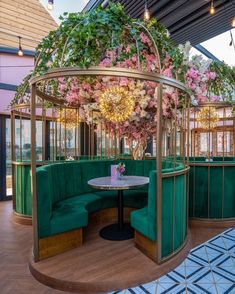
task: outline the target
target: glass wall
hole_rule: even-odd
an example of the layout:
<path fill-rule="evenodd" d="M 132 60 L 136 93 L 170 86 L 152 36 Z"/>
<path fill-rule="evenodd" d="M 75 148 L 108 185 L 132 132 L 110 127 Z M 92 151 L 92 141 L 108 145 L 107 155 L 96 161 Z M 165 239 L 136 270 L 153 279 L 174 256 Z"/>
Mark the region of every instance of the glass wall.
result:
<path fill-rule="evenodd" d="M 12 183 L 11 158 L 11 128 L 10 117 L 5 115 L 0 115 L 0 200 L 4 200 L 11 199 L 12 193 Z"/>

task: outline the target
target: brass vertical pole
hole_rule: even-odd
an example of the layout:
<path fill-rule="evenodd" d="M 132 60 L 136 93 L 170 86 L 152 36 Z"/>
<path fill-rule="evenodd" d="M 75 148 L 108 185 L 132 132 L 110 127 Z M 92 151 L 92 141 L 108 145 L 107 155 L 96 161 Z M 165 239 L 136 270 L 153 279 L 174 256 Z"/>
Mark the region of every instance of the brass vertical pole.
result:
<path fill-rule="evenodd" d="M 47 159 L 45 157 L 46 151 L 46 112 L 44 103 L 44 99 L 43 98 L 42 109 L 42 160 L 43 162 Z"/>
<path fill-rule="evenodd" d="M 189 163 L 189 159 L 190 147 L 190 130 L 191 132 L 190 127 L 190 100 L 188 96 L 187 111 L 187 125 L 186 129 L 187 135 L 187 164 Z M 191 140 L 191 144 L 192 146 L 192 142 Z"/>
<path fill-rule="evenodd" d="M 56 117 L 55 121 L 55 125 L 54 123 L 55 129 L 55 160 L 57 160 L 58 152 L 57 144 L 58 142 L 57 127 L 58 129 L 57 119 Z"/>
<path fill-rule="evenodd" d="M 61 120 L 62 116 L 62 112 L 61 108 L 62 109 L 60 105 L 60 117 L 59 132 L 59 161 L 61 160 L 62 148 L 62 125 Z"/>
<path fill-rule="evenodd" d="M 52 134 L 52 160 L 54 163 L 55 157 L 55 113 L 53 108 L 52 111 L 52 119 L 51 121 L 52 131 L 53 129 Z M 51 161 L 51 158 L 50 159 Z"/>
<path fill-rule="evenodd" d="M 14 111 L 11 111 L 11 158 L 12 162 L 14 162 L 16 161 L 15 150 L 15 116 Z M 15 211 L 16 207 L 16 189 L 15 184 L 16 186 L 15 175 L 15 164 L 12 163 L 12 186 L 13 208 Z"/>
<path fill-rule="evenodd" d="M 66 161 L 67 155 L 67 108 L 64 108 L 64 116 L 65 120 L 64 127 L 64 155 Z"/>
<path fill-rule="evenodd" d="M 156 217 L 157 224 L 156 222 L 157 236 L 157 262 L 161 264 L 162 248 L 162 142 L 161 144 L 162 136 L 162 91 L 163 85 L 160 83 L 157 90 L 157 132 L 156 137 L 157 141 L 156 148 L 157 152 L 156 157 L 157 172 L 156 177 L 157 177 L 156 181 L 157 185 L 156 205 L 157 219 Z"/>
<path fill-rule="evenodd" d="M 21 108 L 20 110 L 20 159 L 21 163 L 23 158 L 22 157 L 22 119 Z"/>
<path fill-rule="evenodd" d="M 31 87 L 31 106 L 30 104 L 31 110 L 31 182 L 32 204 L 32 210 L 33 232 L 33 255 L 36 263 L 39 259 L 39 250 L 38 229 L 37 208 L 36 182 L 36 130 L 36 109 L 35 111 L 36 103 L 36 86 L 34 83 Z"/>
<path fill-rule="evenodd" d="M 100 151 L 100 156 L 102 160 L 103 155 L 102 151 L 103 145 L 103 139 L 102 135 L 103 137 L 102 127 L 103 129 L 102 122 L 101 120 L 100 127 L 100 146 L 101 150 Z"/>

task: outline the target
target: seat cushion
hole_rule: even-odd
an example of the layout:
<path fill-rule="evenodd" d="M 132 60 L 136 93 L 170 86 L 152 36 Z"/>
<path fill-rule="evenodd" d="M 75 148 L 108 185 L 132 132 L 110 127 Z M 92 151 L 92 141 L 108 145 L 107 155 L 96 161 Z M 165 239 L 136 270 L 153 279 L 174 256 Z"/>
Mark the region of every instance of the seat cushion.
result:
<path fill-rule="evenodd" d="M 85 193 L 87 194 L 83 194 L 72 197 L 58 202 L 56 205 L 60 205 L 60 206 L 69 204 L 75 208 L 78 207 L 78 208 L 83 205 L 84 207 L 88 212 L 89 213 L 95 212 L 101 209 L 101 198 L 93 193 Z"/>
<path fill-rule="evenodd" d="M 152 222 L 150 222 L 149 223 L 147 206 L 143 208 L 132 212 L 131 213 L 131 226 L 136 230 L 146 237 L 152 240 L 152 241 L 156 241 L 156 229 L 155 231 L 156 225 Z"/>
<path fill-rule="evenodd" d="M 52 235 L 69 231 L 74 229 L 78 229 L 87 226 L 88 222 L 88 213 L 86 209 L 85 208 L 83 203 L 78 204 L 75 206 L 71 203 L 66 203 L 62 204 L 58 203 L 56 206 L 55 204 L 50 221 L 51 233 L 50 235 Z"/>

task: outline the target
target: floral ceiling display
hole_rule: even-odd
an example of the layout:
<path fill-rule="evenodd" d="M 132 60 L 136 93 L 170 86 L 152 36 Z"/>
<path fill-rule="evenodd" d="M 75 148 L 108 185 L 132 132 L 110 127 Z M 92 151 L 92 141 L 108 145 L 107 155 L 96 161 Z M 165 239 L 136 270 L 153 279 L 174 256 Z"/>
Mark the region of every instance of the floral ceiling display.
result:
<path fill-rule="evenodd" d="M 212 61 L 206 61 L 200 56 L 195 56 L 189 59 L 190 44 L 175 46 L 172 41 L 166 28 L 154 19 L 143 21 L 133 19 L 126 15 L 123 8 L 120 4 L 110 4 L 106 10 L 99 8 L 86 13 L 78 13 L 64 14 L 61 24 L 57 30 L 51 32 L 36 49 L 35 69 L 23 82 L 19 87 L 12 104 L 19 104 L 30 98 L 27 94 L 29 78 L 44 74 L 51 69 L 65 67 L 73 67 L 88 68 L 93 66 L 135 69 L 145 72 L 157 73 L 180 81 L 187 85 L 192 98 L 192 102 L 197 103 L 209 101 L 217 101 L 223 99 L 231 100 L 235 86 L 235 70 L 225 64 Z M 115 77 L 111 76 L 96 76 L 63 77 L 51 80 L 41 86 L 47 89 L 48 94 L 55 94 L 65 101 L 66 105 L 78 106 L 80 118 L 88 123 L 96 123 L 102 121 L 102 125 L 106 126 L 114 132 L 118 130 L 120 135 L 134 140 L 147 139 L 156 133 L 157 107 L 157 83 L 124 77 Z M 183 100 L 181 92 L 170 86 L 165 86 L 163 96 L 163 114 L 165 118 L 178 117 L 177 107 Z"/>

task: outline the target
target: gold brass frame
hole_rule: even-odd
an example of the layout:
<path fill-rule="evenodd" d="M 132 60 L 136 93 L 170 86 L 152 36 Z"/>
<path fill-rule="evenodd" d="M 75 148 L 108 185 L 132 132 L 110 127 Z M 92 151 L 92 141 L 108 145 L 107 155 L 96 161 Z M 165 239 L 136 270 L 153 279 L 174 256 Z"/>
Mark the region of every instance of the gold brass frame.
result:
<path fill-rule="evenodd" d="M 220 115 L 219 120 L 216 127 L 208 130 L 204 130 L 198 126 L 197 118 L 195 113 L 190 117 L 191 127 L 190 131 L 191 141 L 191 148 L 190 152 L 191 160 L 189 163 L 193 170 L 193 180 L 192 187 L 193 185 L 192 198 L 193 205 L 192 216 L 190 219 L 191 222 L 195 221 L 197 222 L 214 224 L 216 226 L 220 221 L 220 225 L 228 221 L 235 221 L 235 218 L 224 218 L 223 212 L 224 204 L 224 200 L 225 170 L 226 166 L 234 166 L 235 168 L 235 163 L 227 161 L 225 161 L 225 157 L 227 158 L 231 157 L 235 157 L 235 117 L 233 113 L 232 114 L 232 109 L 235 105 L 234 101 L 229 102 L 225 101 L 221 101 L 217 102 L 210 102 L 200 103 L 196 108 L 200 109 L 204 107 L 211 107 L 215 108 L 219 111 Z M 207 196 L 208 206 L 207 217 L 201 218 L 195 216 L 195 200 L 196 196 L 195 177 L 196 169 L 197 165 L 198 167 L 202 166 L 207 167 L 208 171 Z M 221 218 L 210 218 L 210 211 L 209 202 L 211 195 L 210 187 L 211 175 L 211 167 L 222 167 L 222 189 Z M 206 134 L 206 152 L 202 152 L 199 147 L 200 137 L 201 133 Z M 202 153 L 208 153 L 208 161 L 203 162 L 199 161 L 196 161 L 197 156 L 206 156 Z M 222 141 L 221 143 L 222 149 L 220 152 L 218 149 L 218 133 L 222 133 Z M 227 143 L 225 139 L 225 132 L 229 132 L 229 144 L 230 148 L 228 152 L 226 145 Z M 217 163 L 214 160 L 212 164 L 210 161 L 211 157 L 217 156 L 221 157 L 221 161 Z M 228 112 L 231 112 L 231 116 L 227 116 Z M 215 154 L 211 156 L 211 152 Z"/>
<path fill-rule="evenodd" d="M 207 102 L 201 103 L 197 106 L 191 109 L 200 109 L 206 107 L 212 107 L 217 109 L 221 111 L 221 115 L 219 119 L 218 125 L 215 128 L 207 130 L 203 130 L 198 124 L 197 119 L 195 112 L 190 118 L 191 125 L 190 129 L 191 145 L 191 149 L 189 153 L 191 157 L 201 156 L 199 153 L 199 147 L 196 151 L 196 145 L 199 144 L 197 141 L 201 137 L 197 137 L 202 133 L 208 133 L 207 145 L 208 153 L 208 158 L 211 158 L 210 150 L 210 145 L 216 146 L 216 156 L 222 156 L 224 162 L 224 157 L 231 156 L 235 156 L 235 118 L 234 113 L 231 117 L 227 117 L 226 110 L 229 109 L 232 111 L 232 109 L 235 105 L 234 101 L 229 102 L 225 101 L 221 101 L 217 102 Z M 233 143 L 232 141 L 233 149 L 229 155 L 225 150 L 224 135 L 226 131 L 230 131 L 233 136 Z M 219 154 L 218 150 L 217 137 L 218 132 L 223 132 L 222 154 Z M 227 125 L 227 122 L 231 122 L 230 125 Z M 214 141 L 216 138 L 216 144 Z M 214 148 L 211 149 L 214 150 Z"/>
<path fill-rule="evenodd" d="M 44 100 L 63 106 L 65 101 L 44 93 L 37 88 L 37 84 L 46 80 L 60 77 L 79 76 L 107 76 L 124 77 L 155 82 L 159 84 L 157 92 L 157 106 L 159 111 L 157 113 L 158 121 L 156 138 L 157 136 L 157 142 L 162 142 L 162 106 L 163 86 L 166 85 L 171 86 L 186 93 L 187 98 L 185 110 L 186 110 L 187 126 L 189 123 L 189 117 L 188 110 L 190 101 L 188 90 L 184 84 L 172 78 L 169 78 L 160 74 L 144 72 L 137 70 L 113 67 L 108 68 L 100 67 L 91 67 L 87 69 L 83 69 L 75 67 L 69 67 L 67 68 L 59 68 L 50 70 L 42 76 L 34 77 L 30 80 L 31 96 L 31 146 L 32 150 L 31 165 L 31 169 L 32 175 L 31 179 L 33 203 L 33 221 L 34 241 L 33 256 L 36 263 L 39 259 L 39 246 L 38 231 L 37 216 L 36 173 L 36 153 L 35 155 L 36 139 L 35 135 L 36 127 L 36 96 L 37 96 Z M 157 202 L 156 200 L 157 219 L 156 224 L 157 228 L 161 228 L 161 209 L 160 209 L 162 201 L 161 197 L 162 191 L 162 144 L 157 144 L 157 154 L 156 158 L 157 174 Z M 160 242 L 162 234 L 161 230 L 157 230 L 158 245 L 157 252 L 158 252 L 157 261 L 159 263 L 163 262 L 161 255 L 161 242 Z M 186 137 L 187 144 L 186 149 L 188 151 L 188 133 Z M 175 125 L 175 138 L 176 138 L 177 129 Z M 176 151 L 176 141 L 175 139 L 174 151 Z M 176 162 L 176 156 L 174 156 L 174 162 Z M 189 172 L 187 166 L 185 172 Z"/>

